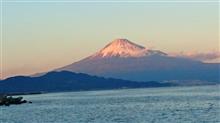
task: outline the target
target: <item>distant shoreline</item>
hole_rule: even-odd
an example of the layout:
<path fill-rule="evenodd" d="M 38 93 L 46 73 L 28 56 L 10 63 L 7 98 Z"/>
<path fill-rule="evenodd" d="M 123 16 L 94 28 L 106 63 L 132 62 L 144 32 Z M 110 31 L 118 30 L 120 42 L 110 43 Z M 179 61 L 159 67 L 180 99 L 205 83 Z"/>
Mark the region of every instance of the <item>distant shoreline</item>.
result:
<path fill-rule="evenodd" d="M 25 95 L 32 95 L 43 94 L 47 92 L 33 92 L 21 93 L 17 92 L 19 93 L 0 93 L 0 95 L 14 96 Z"/>
<path fill-rule="evenodd" d="M 0 93 L 0 97 L 2 95 L 13 96 L 32 95 L 46 94 L 49 93 L 57 93 L 72 92 L 81 92 L 96 91 L 104 91 L 117 90 L 132 89 L 147 89 L 162 88 L 166 88 L 181 87 L 179 88 L 184 87 L 191 87 L 206 86 L 220 86 L 220 84 L 211 84 L 209 85 L 199 85 L 183 86 L 172 86 L 156 87 L 151 87 L 135 88 L 125 88 L 109 89 L 101 89 L 85 90 L 81 90 L 73 91 L 75 90 L 71 91 L 56 91 L 40 92 L 29 92 L 25 93 L 27 92 L 23 93 Z"/>

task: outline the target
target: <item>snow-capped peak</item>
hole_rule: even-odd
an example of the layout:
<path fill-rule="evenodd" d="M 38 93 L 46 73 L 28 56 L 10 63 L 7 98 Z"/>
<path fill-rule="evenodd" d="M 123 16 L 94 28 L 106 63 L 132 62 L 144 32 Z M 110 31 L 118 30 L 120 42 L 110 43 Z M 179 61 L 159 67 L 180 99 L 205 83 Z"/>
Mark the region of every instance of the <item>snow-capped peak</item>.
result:
<path fill-rule="evenodd" d="M 103 48 L 103 49 L 96 53 L 94 56 L 105 57 L 140 57 L 147 56 L 155 54 L 166 55 L 163 52 L 154 50 L 150 50 L 144 47 L 134 43 L 126 39 L 116 39 L 114 40 Z"/>

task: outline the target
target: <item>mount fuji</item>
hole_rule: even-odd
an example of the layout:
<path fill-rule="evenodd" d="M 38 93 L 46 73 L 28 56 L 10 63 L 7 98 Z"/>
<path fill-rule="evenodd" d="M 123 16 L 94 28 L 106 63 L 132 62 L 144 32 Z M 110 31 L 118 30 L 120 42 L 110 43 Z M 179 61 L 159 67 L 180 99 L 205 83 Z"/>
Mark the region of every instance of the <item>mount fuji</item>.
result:
<path fill-rule="evenodd" d="M 134 43 L 126 39 L 115 39 L 98 52 L 90 56 L 79 61 L 55 70 L 56 71 L 61 71 L 65 70 L 75 72 L 106 77 L 110 77 L 128 80 L 139 81 L 181 81 L 185 80 L 189 81 L 194 80 L 199 81 L 220 82 L 220 75 L 219 70 L 220 64 L 208 63 L 203 63 L 203 62 L 190 59 L 177 57 L 173 57 L 159 50 L 155 50 L 149 49 Z"/>

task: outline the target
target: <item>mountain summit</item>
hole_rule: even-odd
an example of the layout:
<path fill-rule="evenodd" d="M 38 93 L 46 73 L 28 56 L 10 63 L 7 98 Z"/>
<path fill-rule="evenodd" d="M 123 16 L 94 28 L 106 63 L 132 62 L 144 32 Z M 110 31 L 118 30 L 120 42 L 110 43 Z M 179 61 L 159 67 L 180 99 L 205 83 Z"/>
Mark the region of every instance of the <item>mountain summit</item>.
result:
<path fill-rule="evenodd" d="M 91 57 L 95 57 L 127 57 L 142 57 L 152 55 L 156 55 L 154 54 L 161 55 L 166 55 L 166 54 L 160 51 L 152 50 L 148 49 L 144 47 L 134 43 L 126 39 L 115 39 L 98 52 Z"/>

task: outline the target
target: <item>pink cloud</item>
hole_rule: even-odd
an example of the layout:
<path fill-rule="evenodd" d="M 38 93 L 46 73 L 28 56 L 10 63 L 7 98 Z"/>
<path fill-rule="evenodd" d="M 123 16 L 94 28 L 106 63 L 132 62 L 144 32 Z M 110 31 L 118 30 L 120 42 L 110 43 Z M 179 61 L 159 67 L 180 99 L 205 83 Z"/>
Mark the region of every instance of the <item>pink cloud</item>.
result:
<path fill-rule="evenodd" d="M 220 51 L 212 51 L 208 52 L 185 52 L 175 53 L 171 53 L 168 55 L 173 56 L 187 58 L 188 58 L 201 61 L 206 62 L 220 62 Z"/>

